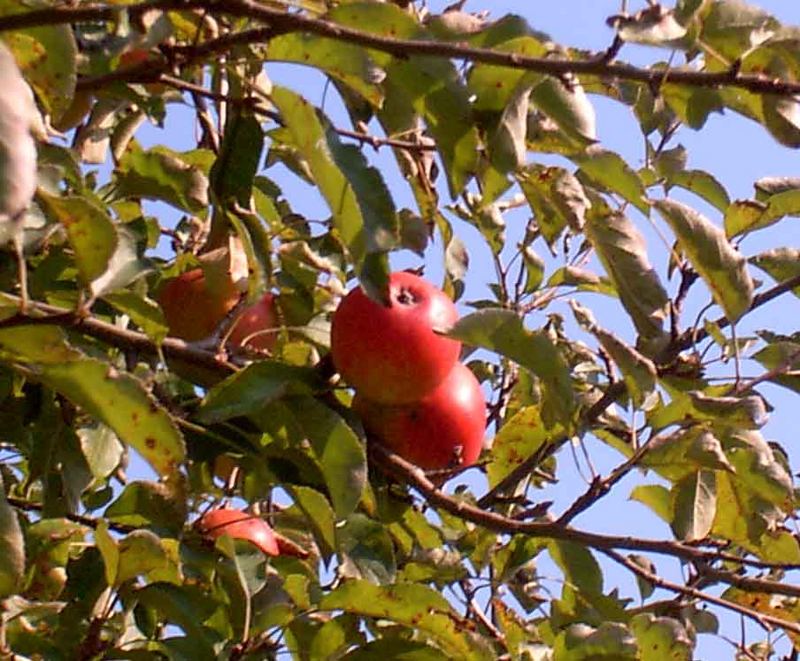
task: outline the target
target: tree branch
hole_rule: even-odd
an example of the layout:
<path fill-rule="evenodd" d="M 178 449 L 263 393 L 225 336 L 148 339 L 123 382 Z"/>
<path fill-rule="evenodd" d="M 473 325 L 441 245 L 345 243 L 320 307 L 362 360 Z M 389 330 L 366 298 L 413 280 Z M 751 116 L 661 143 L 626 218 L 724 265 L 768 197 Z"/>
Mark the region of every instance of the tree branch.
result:
<path fill-rule="evenodd" d="M 377 442 L 369 442 L 370 458 L 383 470 L 417 489 L 429 503 L 457 517 L 501 534 L 522 534 L 534 537 L 558 539 L 577 543 L 600 550 L 612 550 L 619 549 L 648 552 L 680 558 L 692 562 L 710 563 L 721 560 L 756 568 L 800 569 L 800 565 L 780 564 L 747 559 L 717 550 L 706 550 L 677 541 L 645 539 L 626 536 L 606 535 L 584 531 L 554 522 L 524 522 L 485 510 L 447 495 L 433 484 L 426 476 L 423 470 L 399 456 Z M 772 592 L 793 595 L 797 587 L 772 584 Z M 767 587 L 759 583 L 759 590 L 768 591 Z"/>
<path fill-rule="evenodd" d="M 742 74 L 736 67 L 720 72 L 705 72 L 686 69 L 670 69 L 667 74 L 662 70 L 641 68 L 629 64 L 612 62 L 603 57 L 574 60 L 534 57 L 485 48 L 470 47 L 459 43 L 428 40 L 399 39 L 374 34 L 321 19 L 269 7 L 252 0 L 227 0 L 223 3 L 206 0 L 159 0 L 125 7 L 124 11 L 139 14 L 152 9 L 173 10 L 206 9 L 209 13 L 224 14 L 264 22 L 282 32 L 304 32 L 384 52 L 403 59 L 413 55 L 440 57 L 526 70 L 556 76 L 568 74 L 585 74 L 639 82 L 658 88 L 667 80 L 671 83 L 699 87 L 716 88 L 724 85 L 744 89 L 757 94 L 800 95 L 800 84 L 760 74 Z M 114 20 L 122 10 L 116 6 L 95 5 L 87 7 L 67 7 L 43 9 L 0 17 L 0 32 L 47 25 L 107 20 Z M 253 33 L 250 43 L 257 42 Z"/>
<path fill-rule="evenodd" d="M 658 587 L 686 596 L 701 600 L 741 614 L 755 621 L 767 630 L 771 630 L 770 625 L 778 626 L 788 631 L 800 634 L 800 624 L 769 615 L 704 592 L 692 587 L 677 584 L 667 580 L 649 571 L 614 551 L 601 548 L 600 552 L 638 576 Z"/>

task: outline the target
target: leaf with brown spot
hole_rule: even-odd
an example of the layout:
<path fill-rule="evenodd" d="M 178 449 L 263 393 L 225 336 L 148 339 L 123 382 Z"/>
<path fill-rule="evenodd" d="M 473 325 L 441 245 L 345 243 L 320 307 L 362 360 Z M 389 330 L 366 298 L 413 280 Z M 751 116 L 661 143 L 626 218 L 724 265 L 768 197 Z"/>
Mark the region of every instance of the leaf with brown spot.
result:
<path fill-rule="evenodd" d="M 104 362 L 89 358 L 85 358 L 58 364 L 40 366 L 37 375 L 45 384 L 62 394 L 86 412 L 113 429 L 121 440 L 133 446 L 159 474 L 166 475 L 176 471 L 185 458 L 185 449 L 182 437 L 168 413 L 156 404 L 137 379 L 127 374 L 117 373 Z"/>

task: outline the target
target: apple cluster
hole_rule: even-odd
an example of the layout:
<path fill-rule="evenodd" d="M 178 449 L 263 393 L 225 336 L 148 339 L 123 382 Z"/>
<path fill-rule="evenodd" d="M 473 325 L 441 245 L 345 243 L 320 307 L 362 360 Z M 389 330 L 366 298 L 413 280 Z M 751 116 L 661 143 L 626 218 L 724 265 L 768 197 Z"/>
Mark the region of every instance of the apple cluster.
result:
<path fill-rule="evenodd" d="M 159 292 L 158 300 L 166 319 L 170 335 L 189 341 L 198 341 L 208 337 L 215 331 L 240 299 L 240 291 L 231 277 L 223 279 L 220 286 L 221 291 L 214 291 L 209 284 L 202 268 L 195 268 L 167 281 Z M 278 324 L 275 296 L 267 292 L 261 299 L 241 312 L 233 323 L 227 342 L 228 346 L 236 348 L 245 346 L 251 349 L 269 352 L 274 348 L 277 337 L 275 330 Z"/>
<path fill-rule="evenodd" d="M 388 293 L 385 304 L 374 301 L 359 287 L 351 291 L 338 306 L 332 321 L 331 352 L 335 367 L 348 384 L 356 390 L 352 408 L 359 414 L 368 433 L 400 456 L 424 469 L 441 470 L 470 465 L 476 461 L 481 451 L 485 428 L 486 408 L 484 396 L 479 383 L 469 368 L 458 362 L 461 346 L 460 342 L 436 333 L 452 326 L 459 317 L 455 306 L 445 293 L 423 279 L 409 272 L 395 272 L 390 275 Z"/>

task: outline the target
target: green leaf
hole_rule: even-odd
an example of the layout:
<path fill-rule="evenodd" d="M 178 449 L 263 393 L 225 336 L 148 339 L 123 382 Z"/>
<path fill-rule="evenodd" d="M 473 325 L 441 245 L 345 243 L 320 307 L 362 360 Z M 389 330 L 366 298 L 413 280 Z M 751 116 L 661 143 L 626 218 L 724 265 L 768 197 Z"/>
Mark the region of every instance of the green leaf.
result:
<path fill-rule="evenodd" d="M 768 418 L 764 401 L 760 396 L 730 397 L 726 396 L 722 397 L 710 396 L 698 391 L 690 391 L 688 395 L 692 406 L 691 416 L 699 420 L 706 420 L 743 429 L 754 429 L 762 427 L 766 423 Z"/>
<path fill-rule="evenodd" d="M 632 562 L 651 574 L 657 575 L 657 571 L 655 565 L 650 558 L 641 555 L 633 554 L 629 554 L 628 559 Z M 637 574 L 635 578 L 641 597 L 643 601 L 649 598 L 655 590 L 655 585 L 645 578 Z"/>
<path fill-rule="evenodd" d="M 25 572 L 25 543 L 16 510 L 8 503 L 3 485 L 2 475 L 0 475 L 0 556 L 3 560 L 0 564 L 0 599 L 16 594 L 21 586 L 22 579 Z"/>
<path fill-rule="evenodd" d="M 318 462 L 323 474 L 337 518 L 345 518 L 351 513 L 360 500 L 366 483 L 367 470 L 365 449 L 360 440 L 340 416 L 327 407 L 311 397 L 294 397 L 286 399 L 287 403 L 294 415 L 296 424 L 311 445 L 311 451 Z"/>
<path fill-rule="evenodd" d="M 336 517 L 327 499 L 320 493 L 314 489 L 302 486 L 286 486 L 298 506 L 306 516 L 324 555 L 329 556 L 336 550 L 336 531 L 335 527 Z"/>
<path fill-rule="evenodd" d="M 198 414 L 199 419 L 206 423 L 216 423 L 235 417 L 248 415 L 261 410 L 268 404 L 288 395 L 311 394 L 321 389 L 323 385 L 314 369 L 272 361 L 259 361 L 249 365 L 217 384 L 208 391 L 202 401 Z"/>
<path fill-rule="evenodd" d="M 550 246 L 555 242 L 564 227 L 568 227 L 574 232 L 580 232 L 585 224 L 587 212 L 592 206 L 579 180 L 564 168 L 534 164 L 517 173 L 517 179 L 528 202 L 534 212 L 536 223 Z"/>
<path fill-rule="evenodd" d="M 169 570 L 171 562 L 158 536 L 147 530 L 135 530 L 120 540 L 118 544 L 119 557 L 116 577 L 113 585 L 118 586 L 138 576 L 164 573 Z"/>
<path fill-rule="evenodd" d="M 501 173 L 508 173 L 521 167 L 526 163 L 527 149 L 526 139 L 527 125 L 527 118 L 530 93 L 533 83 L 527 76 L 521 80 L 503 111 L 488 144 L 490 160 L 493 166 Z"/>
<path fill-rule="evenodd" d="M 337 40 L 306 33 L 293 33 L 276 36 L 269 40 L 267 50 L 267 59 L 274 61 L 281 61 L 298 63 L 323 71 L 357 93 L 375 107 L 379 107 L 383 101 L 383 95 L 379 86 L 375 84 L 379 71 L 371 61 L 363 48 Z M 338 12 L 334 11 L 332 17 L 336 18 Z"/>
<path fill-rule="evenodd" d="M 505 422 L 495 437 L 492 444 L 491 458 L 486 468 L 490 488 L 496 486 L 518 466 L 548 443 L 562 435 L 560 426 L 550 430 L 546 429 L 542 421 L 538 406 L 528 406 L 521 409 Z"/>
<path fill-rule="evenodd" d="M 725 210 L 724 223 L 725 233 L 729 239 L 756 229 L 760 229 L 762 220 L 766 210 L 766 205 L 760 202 L 753 200 L 736 200 Z"/>
<path fill-rule="evenodd" d="M 667 81 L 659 90 L 668 107 L 680 120 L 693 129 L 701 130 L 712 112 L 722 112 L 725 105 L 721 93 L 715 89 L 699 88 L 693 86 L 673 84 Z"/>
<path fill-rule="evenodd" d="M 780 283 L 800 275 L 800 249 L 788 247 L 780 247 L 763 252 L 751 258 L 750 261 L 758 267 L 766 272 L 775 280 Z M 795 295 L 800 297 L 800 285 L 792 290 Z"/>
<path fill-rule="evenodd" d="M 554 660 L 563 661 L 592 661 L 597 660 L 632 661 L 637 658 L 637 648 L 635 640 L 628 630 L 624 625 L 614 622 L 605 622 L 596 629 L 586 624 L 573 624 L 559 633 L 553 645 Z"/>
<path fill-rule="evenodd" d="M 764 123 L 772 136 L 782 145 L 793 148 L 800 147 L 800 104 L 791 97 L 771 94 L 761 94 L 761 100 Z"/>
<path fill-rule="evenodd" d="M 30 83 L 45 111 L 54 118 L 59 118 L 69 107 L 74 97 L 77 77 L 77 48 L 73 32 L 68 24 L 37 27 L 23 30 L 7 31 L 3 33 L 3 40 L 12 51 L 25 77 Z M 4 0 L 0 5 L 0 16 L 25 13 L 33 7 L 24 0 Z"/>
<path fill-rule="evenodd" d="M 340 571 L 344 576 L 364 579 L 374 584 L 389 584 L 394 583 L 397 569 L 392 540 L 386 528 L 380 523 L 360 513 L 353 513 L 336 529 L 337 547 L 342 556 L 342 564 Z"/>
<path fill-rule="evenodd" d="M 217 658 L 213 645 L 219 641 L 219 635 L 204 624 L 214 611 L 216 606 L 215 602 L 211 600 L 200 586 L 178 586 L 167 583 L 153 583 L 135 591 L 134 596 L 140 603 L 152 608 L 163 616 L 166 621 L 176 624 L 192 639 L 194 658 L 207 659 Z"/>
<path fill-rule="evenodd" d="M 686 35 L 687 30 L 676 20 L 674 12 L 659 6 L 653 6 L 641 11 L 632 16 L 618 18 L 616 27 L 618 36 L 625 42 L 662 46 L 670 46 L 672 42 L 679 40 Z"/>
<path fill-rule="evenodd" d="M 396 659 L 404 661 L 447 661 L 450 657 L 439 650 L 425 643 L 411 641 L 394 637 L 382 637 L 349 652 L 340 659 L 344 661 L 372 661 L 376 659 Z"/>
<path fill-rule="evenodd" d="M 591 215 L 585 229 L 587 237 L 595 249 L 601 262 L 616 288 L 625 309 L 631 317 L 640 335 L 644 338 L 660 338 L 662 334 L 662 324 L 669 300 L 658 275 L 648 260 L 644 237 L 624 214 L 613 213 L 607 216 Z"/>
<path fill-rule="evenodd" d="M 786 341 L 778 341 L 770 343 L 752 356 L 766 369 L 771 370 L 784 366 L 792 373 L 778 374 L 770 380 L 796 392 L 800 393 L 800 376 L 797 372 L 800 368 L 800 344 Z"/>
<path fill-rule="evenodd" d="M 602 595 L 603 587 L 603 575 L 599 565 L 593 554 L 584 546 L 570 541 L 550 539 L 548 543 L 547 549 L 553 560 L 560 568 L 564 574 L 564 581 L 578 592 L 593 596 Z"/>
<path fill-rule="evenodd" d="M 531 103 L 537 107 L 548 117 L 555 122 L 566 135 L 584 145 L 591 144 L 597 142 L 596 119 L 594 108 L 577 79 L 571 77 L 565 82 L 553 77 L 547 77 L 534 87 L 530 95 Z"/>
<path fill-rule="evenodd" d="M 102 424 L 91 426 L 84 426 L 75 430 L 87 465 L 95 478 L 102 480 L 109 476 L 125 460 L 125 448 L 116 435 L 110 428 Z"/>
<path fill-rule="evenodd" d="M 507 105 L 522 78 L 527 74 L 524 70 L 491 65 L 477 64 L 470 69 L 467 79 L 469 92 L 475 96 L 474 107 L 476 111 L 490 111 L 501 112 Z M 492 46 L 499 51 L 534 57 L 544 57 L 547 53 L 547 44 L 533 36 L 527 35 L 513 38 Z"/>
<path fill-rule="evenodd" d="M 246 209 L 250 208 L 254 178 L 261 164 L 261 157 L 264 145 L 264 133 L 260 122 L 253 114 L 232 108 L 229 113 L 219 153 L 209 173 L 210 185 L 218 200 L 225 202 L 232 198 L 242 207 Z"/>
<path fill-rule="evenodd" d="M 55 390 L 61 393 L 86 412 L 113 429 L 121 440 L 133 446 L 160 475 L 175 474 L 186 456 L 182 436 L 166 411 L 160 407 L 144 389 L 138 380 L 127 374 L 121 374 L 103 361 L 87 358 L 58 364 L 49 364 L 35 368 L 37 377 Z"/>
<path fill-rule="evenodd" d="M 315 108 L 306 100 L 288 89 L 277 87 L 272 91 L 272 100 L 279 109 L 296 148 L 309 164 L 315 180 L 332 213 L 334 226 L 360 272 L 364 271 L 368 255 L 385 252 L 393 248 L 397 240 L 397 224 L 393 201 L 379 172 L 368 165 L 362 153 L 356 147 L 343 145 L 330 127 L 322 123 Z"/>
<path fill-rule="evenodd" d="M 118 238 L 115 227 L 105 210 L 85 197 L 72 196 L 59 197 L 40 192 L 38 198 L 41 208 L 53 221 L 58 222 L 64 227 L 75 255 L 75 262 L 84 283 L 88 284 L 104 273 L 117 247 Z"/>
<path fill-rule="evenodd" d="M 652 484 L 654 485 L 639 485 L 633 488 L 630 495 L 630 499 L 642 503 L 650 509 L 662 519 L 665 523 L 671 523 L 673 518 L 673 512 L 670 492 L 665 486 Z"/>
<path fill-rule="evenodd" d="M 571 158 L 589 178 L 592 182 L 601 188 L 617 194 L 637 208 L 645 215 L 649 215 L 649 204 L 646 198 L 643 182 L 639 176 L 619 154 L 606 150 L 596 145 L 587 149 L 583 154 L 570 156 Z"/>
<path fill-rule="evenodd" d="M 729 243 L 723 231 L 698 212 L 679 202 L 672 200 L 659 200 L 654 203 L 657 209 L 672 228 L 682 250 L 711 291 L 715 301 L 724 311 L 729 320 L 735 322 L 748 310 L 752 302 L 754 285 L 747 269 L 746 259 Z"/>
<path fill-rule="evenodd" d="M 513 360 L 533 373 L 541 380 L 544 392 L 541 414 L 545 425 L 550 429 L 558 422 L 568 429 L 573 425 L 572 415 L 575 409 L 575 400 L 568 367 L 559 350 L 545 333 L 527 330 L 518 316 L 510 310 L 488 309 L 471 314 L 458 320 L 448 335 L 465 343 L 494 351 Z"/>
<path fill-rule="evenodd" d="M 725 214 L 730 204 L 730 200 L 727 192 L 723 185 L 712 175 L 702 170 L 681 170 L 670 175 L 667 179 L 670 185 L 681 187 L 694 193 Z"/>
<path fill-rule="evenodd" d="M 696 541 L 704 539 L 710 533 L 716 512 L 716 481 L 714 471 L 700 470 L 675 484 L 672 489 L 672 500 L 674 516 L 672 526 L 677 538 L 687 541 Z"/>
<path fill-rule="evenodd" d="M 494 655 L 485 644 L 469 634 L 460 617 L 453 611 L 445 598 L 437 592 L 423 585 L 412 583 L 378 586 L 363 580 L 355 580 L 346 582 L 325 596 L 320 603 L 320 610 L 339 610 L 364 616 L 386 619 L 418 631 L 426 637 L 432 639 L 448 657 L 476 661 L 493 659 Z"/>
<path fill-rule="evenodd" d="M 791 478 L 782 464 L 776 460 L 773 450 L 761 435 L 757 431 L 735 429 L 723 441 L 728 456 L 736 474 L 736 481 L 764 500 L 778 506 L 785 506 L 791 502 L 793 494 Z"/>
<path fill-rule="evenodd" d="M 636 350 L 625 343 L 614 334 L 599 327 L 595 322 L 590 310 L 571 299 L 570 304 L 577 320 L 580 325 L 594 335 L 622 373 L 629 393 L 637 408 L 642 408 L 646 410 L 652 406 L 658 377 L 655 364 Z"/>
<path fill-rule="evenodd" d="M 676 619 L 665 617 L 657 617 L 650 613 L 640 613 L 631 620 L 630 627 L 636 637 L 640 658 L 645 659 L 663 659 L 671 661 L 689 661 L 693 658 L 694 642 L 682 624 Z"/>
<path fill-rule="evenodd" d="M 701 42 L 713 48 L 717 58 L 721 55 L 730 63 L 746 52 L 758 45 L 766 35 L 780 27 L 778 21 L 758 7 L 744 0 L 723 0 L 725 1 L 712 3 L 702 23 Z"/>
<path fill-rule="evenodd" d="M 161 342 L 168 334 L 168 327 L 161 307 L 153 300 L 130 290 L 120 290 L 103 295 L 103 299 L 121 313 L 128 316 L 146 335 L 156 342 Z"/>
<path fill-rule="evenodd" d="M 119 496 L 104 512 L 104 516 L 108 521 L 130 526 L 139 527 L 149 526 L 155 529 L 166 531 L 171 535 L 177 537 L 181 531 L 185 521 L 184 503 L 176 501 L 175 497 L 162 483 L 135 481 L 127 484 Z"/>
<path fill-rule="evenodd" d="M 135 143 L 131 143 L 115 170 L 117 193 L 118 197 L 142 197 L 148 199 L 160 200 L 187 212 L 199 214 L 204 212 L 208 204 L 208 179 L 202 169 L 192 164 L 193 156 L 205 156 L 201 153 L 181 154 L 163 146 L 157 146 L 145 151 Z"/>

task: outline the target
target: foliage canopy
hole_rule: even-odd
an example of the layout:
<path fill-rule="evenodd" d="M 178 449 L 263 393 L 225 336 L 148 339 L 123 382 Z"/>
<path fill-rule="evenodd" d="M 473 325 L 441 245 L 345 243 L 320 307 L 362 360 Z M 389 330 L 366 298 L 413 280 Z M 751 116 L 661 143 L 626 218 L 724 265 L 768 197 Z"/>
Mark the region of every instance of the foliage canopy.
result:
<path fill-rule="evenodd" d="M 673 140 L 679 128 L 702 131 L 710 115 L 729 110 L 763 126 L 765 139 L 800 147 L 800 31 L 739 0 L 683 0 L 610 17 L 615 40 L 600 54 L 557 44 L 515 15 L 492 20 L 454 5 L 438 15 L 413 2 L 190 0 L 42 4 L 0 0 L 0 240 L 7 244 L 0 270 L 0 656 L 55 659 L 228 658 L 369 659 L 691 659 L 699 633 L 738 635 L 727 612 L 754 622 L 766 633 L 739 646 L 741 658 L 767 658 L 800 642 L 800 590 L 791 576 L 800 566 L 791 448 L 760 433 L 772 408 L 761 393 L 766 383 L 785 387 L 787 402 L 800 391 L 799 247 L 786 245 L 752 253 L 743 240 L 791 227 L 800 213 L 800 178 L 759 178 L 751 199 L 732 199 L 713 173 L 689 168 L 687 151 Z M 378 298 L 388 278 L 390 254 L 418 254 L 465 313 L 450 333 L 475 351 L 468 360 L 489 396 L 488 447 L 478 466 L 460 474 L 428 475 L 367 439 L 328 357 L 330 316 L 346 287 L 359 283 Z M 241 305 L 277 293 L 282 327 L 271 354 L 225 348 L 225 323 L 213 337 L 191 344 L 170 336 L 157 296 L 163 281 L 200 265 L 211 285 L 232 266 L 232 245 L 248 259 Z M 256 548 L 223 535 L 212 547 L 192 525 L 199 514 L 228 498 L 273 523 L 283 553 L 267 560 Z M 624 490 L 672 532 L 663 538 L 597 533 L 580 514 L 610 517 L 609 494 Z M 625 107 L 646 148 L 644 165 L 633 164 L 598 140 L 595 105 L 599 96 Z M 197 144 L 145 146 L 142 125 L 192 121 Z M 565 508 L 554 507 L 547 492 L 576 462 L 590 474 Z M 296 210 L 296 177 L 328 206 L 324 218 L 307 218 Z M 314 69 L 294 86 L 274 84 L 267 75 L 273 61 Z M 779 329 L 748 323 L 768 303 L 794 311 Z M 484 255 L 495 276 L 485 291 L 475 283 L 475 254 Z M 145 460 L 154 476 L 128 480 L 125 471 L 131 454 Z M 315 106 L 318 79 L 344 111 Z M 615 565 L 637 581 L 637 597 L 610 577 Z M 624 54 L 633 47 L 651 58 L 648 66 L 625 64 Z M 591 456 L 605 452 L 617 466 L 596 472 Z M 651 245 L 654 225 L 665 245 Z"/>

